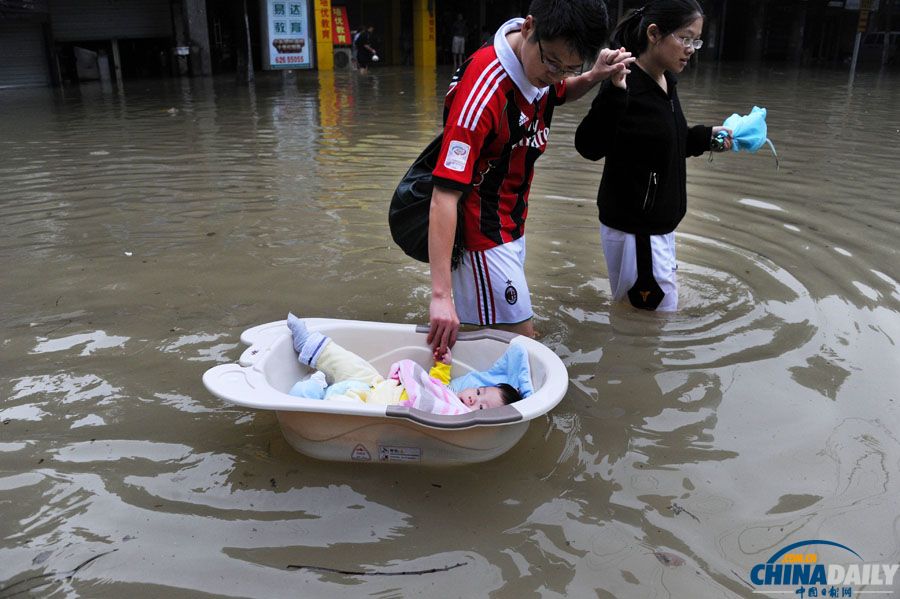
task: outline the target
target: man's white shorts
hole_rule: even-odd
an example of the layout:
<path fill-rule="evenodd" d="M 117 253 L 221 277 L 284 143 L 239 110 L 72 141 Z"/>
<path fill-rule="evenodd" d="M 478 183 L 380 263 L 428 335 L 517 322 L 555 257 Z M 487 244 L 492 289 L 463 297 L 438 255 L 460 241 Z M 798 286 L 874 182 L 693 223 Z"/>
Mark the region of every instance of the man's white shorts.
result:
<path fill-rule="evenodd" d="M 623 232 L 601 224 L 600 230 L 602 247 L 607 266 L 610 284 L 614 300 L 619 301 L 628 301 L 628 292 L 634 285 L 638 278 L 635 242 L 635 235 Z M 675 245 L 675 232 L 662 235 L 650 235 L 653 277 L 666 296 L 655 310 L 659 311 L 676 311 L 678 307 L 678 293 L 676 277 L 677 267 Z"/>
<path fill-rule="evenodd" d="M 517 240 L 483 251 L 466 251 L 458 268 L 451 273 L 455 307 L 461 323 L 484 326 L 496 324 L 518 324 L 533 317 L 530 295 L 524 272 L 526 249 L 524 236 Z"/>
<path fill-rule="evenodd" d="M 465 44 L 466 38 L 462 36 L 453 36 L 452 41 L 451 48 L 452 54 L 465 54 Z"/>

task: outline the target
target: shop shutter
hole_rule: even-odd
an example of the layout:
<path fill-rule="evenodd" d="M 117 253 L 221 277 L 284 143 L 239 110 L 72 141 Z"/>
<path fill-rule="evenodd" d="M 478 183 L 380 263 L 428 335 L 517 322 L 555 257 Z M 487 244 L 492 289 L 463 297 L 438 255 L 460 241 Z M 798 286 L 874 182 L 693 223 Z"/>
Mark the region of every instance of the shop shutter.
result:
<path fill-rule="evenodd" d="M 53 36 L 58 41 L 80 41 L 135 38 L 163 38 L 172 37 L 172 18 L 169 0 L 50 0 L 50 15 L 53 28 Z"/>
<path fill-rule="evenodd" d="M 35 86 L 50 85 L 48 61 L 46 53 L 44 36 L 41 24 L 21 21 L 0 21 L 0 54 L 3 58 L 0 62 L 0 87 L 21 86 Z"/>

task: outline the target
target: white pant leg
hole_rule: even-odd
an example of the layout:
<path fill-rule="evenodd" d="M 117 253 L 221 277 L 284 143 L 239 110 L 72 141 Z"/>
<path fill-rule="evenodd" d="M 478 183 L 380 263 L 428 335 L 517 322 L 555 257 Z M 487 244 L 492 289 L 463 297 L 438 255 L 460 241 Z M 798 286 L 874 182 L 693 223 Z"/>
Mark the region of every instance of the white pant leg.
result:
<path fill-rule="evenodd" d="M 601 242 L 607 267 L 612 294 L 615 301 L 627 301 L 627 294 L 637 280 L 637 262 L 635 244 L 635 236 L 607 226 L 600 223 Z M 677 267 L 675 249 L 675 234 L 672 232 L 667 234 L 650 236 L 653 267 L 653 275 L 665 296 L 656 311 L 676 311 L 678 306 L 678 294 L 676 276 Z"/>
<path fill-rule="evenodd" d="M 600 228 L 601 240 L 604 256 L 607 265 L 608 275 L 614 301 L 622 301 L 627 299 L 627 292 L 633 286 L 637 279 L 635 240 L 633 235 L 611 228 L 601 224 Z"/>
<path fill-rule="evenodd" d="M 673 312 L 678 310 L 677 263 L 676 258 L 675 233 L 671 232 L 665 235 L 651 236 L 651 246 L 654 277 L 665 295 L 662 301 L 656 310 Z"/>

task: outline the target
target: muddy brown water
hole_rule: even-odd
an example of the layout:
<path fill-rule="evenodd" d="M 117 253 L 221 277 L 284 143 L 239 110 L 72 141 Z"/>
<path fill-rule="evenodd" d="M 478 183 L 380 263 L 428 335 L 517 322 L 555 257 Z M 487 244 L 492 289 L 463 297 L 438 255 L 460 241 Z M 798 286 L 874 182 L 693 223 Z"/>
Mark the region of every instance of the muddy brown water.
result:
<path fill-rule="evenodd" d="M 768 107 L 770 134 L 782 159 L 779 171 L 769 151 L 689 161 L 689 214 L 678 231 L 681 312 L 662 317 L 611 304 L 593 202 L 602 167 L 579 158 L 571 141 L 589 98 L 564 107 L 556 114 L 549 150 L 537 165 L 528 224 L 528 271 L 541 339 L 567 364 L 571 386 L 559 408 L 532 423 L 524 438 L 504 456 L 486 463 L 447 469 L 319 462 L 296 453 L 284 442 L 273 414 L 232 407 L 207 393 L 200 380 L 204 370 L 240 356 L 240 331 L 294 312 L 302 315 L 418 323 L 427 321 L 428 274 L 391 244 L 385 217 L 390 192 L 409 162 L 437 131 L 448 74 L 382 68 L 366 79 L 351 73 L 263 77 L 249 90 L 225 79 L 128 82 L 123 90 L 100 87 L 0 91 L 0 372 L 0 596 L 479 597 L 752 597 L 749 569 L 793 541 L 828 538 L 852 548 L 870 562 L 896 563 L 900 556 L 900 351 L 900 276 L 898 260 L 900 165 L 900 76 L 860 73 L 850 90 L 845 71 L 702 65 L 682 77 L 680 91 L 689 121 L 713 124 L 757 104 Z"/>

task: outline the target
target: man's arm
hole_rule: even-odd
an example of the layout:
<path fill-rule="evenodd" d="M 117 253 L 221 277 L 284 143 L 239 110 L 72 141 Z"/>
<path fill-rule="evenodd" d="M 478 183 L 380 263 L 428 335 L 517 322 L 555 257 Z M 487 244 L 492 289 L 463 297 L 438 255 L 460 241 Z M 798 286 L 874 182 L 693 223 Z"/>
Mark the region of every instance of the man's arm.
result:
<path fill-rule="evenodd" d="M 430 328 L 426 343 L 442 353 L 454 345 L 459 327 L 459 321 L 452 298 L 451 265 L 451 257 L 457 224 L 457 204 L 463 192 L 435 185 L 430 206 L 428 244 L 432 291 L 429 314 L 430 318 Z"/>
<path fill-rule="evenodd" d="M 592 68 L 579 76 L 566 78 L 566 101 L 576 100 L 584 95 L 600 82 L 612 76 L 615 81 L 624 81 L 624 76 L 631 72 L 628 68 L 635 59 L 623 47 L 617 50 L 606 49 L 601 50 Z"/>

